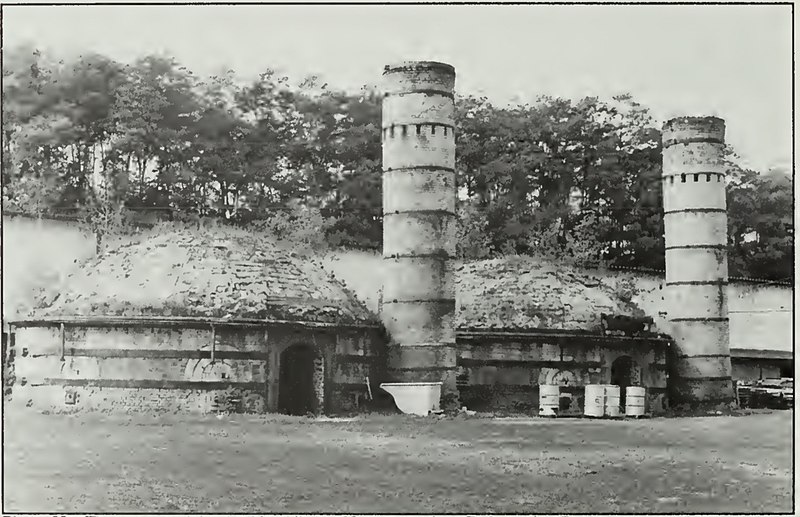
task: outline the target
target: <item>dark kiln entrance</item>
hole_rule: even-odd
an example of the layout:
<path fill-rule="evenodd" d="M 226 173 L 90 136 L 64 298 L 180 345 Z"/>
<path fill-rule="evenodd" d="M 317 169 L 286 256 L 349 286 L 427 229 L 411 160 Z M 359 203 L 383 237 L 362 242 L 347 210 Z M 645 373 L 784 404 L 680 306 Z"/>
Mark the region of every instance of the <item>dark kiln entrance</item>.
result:
<path fill-rule="evenodd" d="M 633 360 L 630 356 L 620 356 L 611 364 L 611 384 L 616 385 L 620 387 L 620 404 L 623 409 L 625 406 L 626 388 L 630 386 L 634 385 L 634 368 L 635 364 Z"/>
<path fill-rule="evenodd" d="M 316 350 L 311 346 L 304 344 L 296 344 L 281 352 L 279 374 L 278 405 L 279 412 L 291 415 L 302 415 L 315 412 L 317 408 L 314 386 L 314 378 Z"/>

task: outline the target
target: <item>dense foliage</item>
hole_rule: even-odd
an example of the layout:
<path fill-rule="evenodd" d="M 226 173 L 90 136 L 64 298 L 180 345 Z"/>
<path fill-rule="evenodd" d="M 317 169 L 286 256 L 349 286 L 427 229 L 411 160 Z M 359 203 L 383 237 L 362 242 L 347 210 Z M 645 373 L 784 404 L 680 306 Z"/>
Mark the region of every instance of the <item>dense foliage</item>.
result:
<path fill-rule="evenodd" d="M 369 87 L 356 94 L 331 90 L 312 77 L 297 85 L 269 70 L 250 83 L 236 82 L 233 71 L 203 80 L 168 57 L 149 56 L 127 65 L 99 55 L 83 56 L 74 62 L 57 62 L 32 49 L 15 49 L 4 55 L 3 154 L 3 209 L 35 213 L 70 213 L 92 225 L 100 248 L 106 236 L 145 214 L 156 219 L 218 217 L 236 224 L 269 221 L 272 226 L 291 227 L 310 220 L 315 226 L 298 225 L 324 238 L 332 246 L 381 247 L 380 95 Z M 457 165 L 460 194 L 459 252 L 465 257 L 487 257 L 511 253 L 551 256 L 582 262 L 663 269 L 663 229 L 660 185 L 660 132 L 646 109 L 626 95 L 607 100 L 587 98 L 576 101 L 543 97 L 531 105 L 495 106 L 486 98 L 457 97 Z M 788 280 L 793 274 L 792 178 L 785 172 L 758 173 L 739 168 L 731 151 L 729 182 L 731 274 Z"/>

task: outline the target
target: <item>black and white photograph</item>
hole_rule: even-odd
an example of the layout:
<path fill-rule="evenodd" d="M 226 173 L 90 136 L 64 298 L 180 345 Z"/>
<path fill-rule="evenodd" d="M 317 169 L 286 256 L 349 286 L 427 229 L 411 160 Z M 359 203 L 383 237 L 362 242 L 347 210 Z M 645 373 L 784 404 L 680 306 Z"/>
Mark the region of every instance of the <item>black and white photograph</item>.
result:
<path fill-rule="evenodd" d="M 174 2 L 2 2 L 2 515 L 236 514 L 547 515 L 795 514 L 795 183 L 795 15 L 793 2 Z"/>

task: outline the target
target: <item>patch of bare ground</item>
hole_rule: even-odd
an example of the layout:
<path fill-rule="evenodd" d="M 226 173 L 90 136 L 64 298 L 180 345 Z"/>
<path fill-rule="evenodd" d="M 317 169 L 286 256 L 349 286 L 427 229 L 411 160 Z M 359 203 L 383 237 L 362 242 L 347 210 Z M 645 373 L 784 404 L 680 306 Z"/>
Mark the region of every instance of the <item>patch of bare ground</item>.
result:
<path fill-rule="evenodd" d="M 580 419 L 500 419 L 469 417 L 418 418 L 399 415 L 362 416 L 341 421 L 267 415 L 193 416 L 171 415 L 42 415 L 29 412 L 4 416 L 4 512 L 70 512 L 213 512 L 488 513 L 609 512 L 638 513 L 733 512 L 791 512 L 792 495 L 792 412 L 778 411 L 738 417 L 728 416 L 611 421 Z"/>

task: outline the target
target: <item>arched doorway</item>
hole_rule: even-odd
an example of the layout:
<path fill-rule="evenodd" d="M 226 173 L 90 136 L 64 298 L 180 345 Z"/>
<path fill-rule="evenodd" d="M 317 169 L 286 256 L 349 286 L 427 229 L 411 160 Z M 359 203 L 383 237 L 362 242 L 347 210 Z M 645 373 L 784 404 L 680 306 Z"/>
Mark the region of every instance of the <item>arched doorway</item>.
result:
<path fill-rule="evenodd" d="M 612 362 L 611 369 L 611 384 L 616 385 L 620 387 L 620 405 L 623 410 L 625 406 L 626 388 L 638 384 L 635 373 L 635 363 L 630 356 L 621 356 Z"/>
<path fill-rule="evenodd" d="M 561 389 L 559 395 L 559 412 L 565 413 L 565 412 L 569 411 L 573 404 L 573 394 L 569 391 L 566 390 L 578 386 L 577 376 L 573 371 L 565 370 L 560 370 L 551 376 L 549 383 L 567 389 Z"/>
<path fill-rule="evenodd" d="M 304 415 L 308 413 L 315 413 L 317 409 L 317 399 L 314 387 L 315 383 L 315 361 L 317 354 L 315 348 L 306 344 L 297 344 L 289 347 L 280 354 L 279 382 L 278 391 L 278 410 L 282 413 L 292 415 Z"/>

